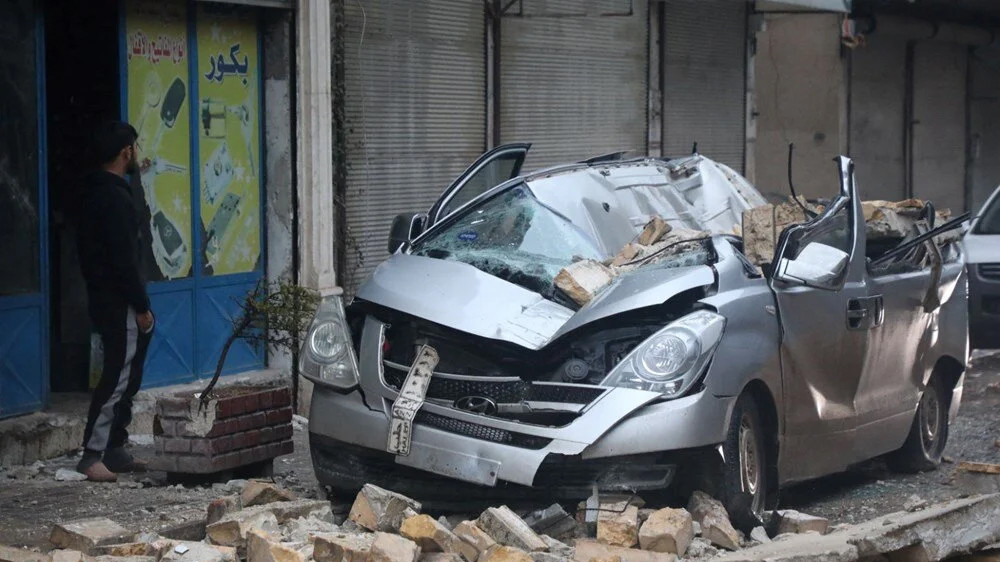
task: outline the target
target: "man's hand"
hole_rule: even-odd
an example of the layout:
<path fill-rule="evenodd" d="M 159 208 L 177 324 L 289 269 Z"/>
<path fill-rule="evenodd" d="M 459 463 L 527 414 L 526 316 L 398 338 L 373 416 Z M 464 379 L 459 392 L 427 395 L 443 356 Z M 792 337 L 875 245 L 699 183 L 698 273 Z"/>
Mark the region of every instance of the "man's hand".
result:
<path fill-rule="evenodd" d="M 137 313 L 136 318 L 137 326 L 142 333 L 148 333 L 152 330 L 154 323 L 154 317 L 151 311 L 148 311 L 144 313 Z"/>

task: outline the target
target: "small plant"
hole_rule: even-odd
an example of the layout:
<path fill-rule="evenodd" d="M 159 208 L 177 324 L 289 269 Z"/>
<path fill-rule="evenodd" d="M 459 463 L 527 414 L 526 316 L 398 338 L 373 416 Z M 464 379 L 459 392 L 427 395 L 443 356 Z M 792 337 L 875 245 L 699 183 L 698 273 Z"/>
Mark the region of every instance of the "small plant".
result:
<path fill-rule="evenodd" d="M 301 342 L 309 328 L 320 300 L 319 294 L 314 290 L 283 281 L 270 282 L 262 280 L 238 303 L 241 309 L 240 314 L 233 317 L 233 330 L 223 346 L 213 377 L 200 396 L 200 406 L 204 407 L 210 399 L 212 391 L 220 376 L 232 345 L 238 338 L 265 345 L 275 350 L 284 350 L 291 354 L 292 362 L 292 408 L 297 410 L 299 355 Z"/>

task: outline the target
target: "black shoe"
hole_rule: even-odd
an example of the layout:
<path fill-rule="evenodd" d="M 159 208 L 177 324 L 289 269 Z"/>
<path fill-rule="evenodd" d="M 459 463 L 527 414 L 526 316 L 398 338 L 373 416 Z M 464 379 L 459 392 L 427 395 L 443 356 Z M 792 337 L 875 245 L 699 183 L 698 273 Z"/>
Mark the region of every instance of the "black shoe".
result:
<path fill-rule="evenodd" d="M 148 462 L 134 458 L 123 448 L 108 449 L 104 454 L 103 462 L 111 472 L 118 473 L 145 473 L 148 469 Z"/>

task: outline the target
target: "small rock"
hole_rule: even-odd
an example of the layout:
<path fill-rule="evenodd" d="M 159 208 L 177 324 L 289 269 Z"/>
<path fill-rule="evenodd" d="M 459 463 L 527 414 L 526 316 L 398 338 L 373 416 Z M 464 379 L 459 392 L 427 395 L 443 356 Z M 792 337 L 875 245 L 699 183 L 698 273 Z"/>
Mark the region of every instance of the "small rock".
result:
<path fill-rule="evenodd" d="M 630 548 L 638 544 L 638 507 L 627 503 L 602 503 L 597 522 L 597 540 L 608 545 Z"/>
<path fill-rule="evenodd" d="M 357 496 L 349 514 L 348 518 L 362 527 L 371 531 L 397 532 L 403 520 L 407 517 L 420 512 L 421 504 L 405 496 L 378 487 L 367 483 Z M 411 513 L 404 513 L 409 509 Z"/>
<path fill-rule="evenodd" d="M 737 550 L 740 546 L 740 539 L 739 535 L 730 522 L 728 513 L 722 503 L 703 492 L 697 491 L 692 494 L 688 507 L 688 510 L 694 519 L 699 522 L 702 530 L 702 536 L 707 539 L 713 544 L 729 550 Z"/>
<path fill-rule="evenodd" d="M 369 562 L 417 562 L 421 552 L 420 547 L 412 541 L 400 536 L 381 532 L 376 532 L 370 551 Z"/>
<path fill-rule="evenodd" d="M 694 537 L 692 516 L 687 510 L 666 508 L 657 511 L 650 516 L 640 529 L 638 537 L 640 546 L 644 550 L 657 552 L 672 553 L 683 556 Z"/>
<path fill-rule="evenodd" d="M 927 501 L 916 495 L 911 495 L 904 504 L 904 509 L 909 512 L 914 512 L 923 509 L 928 505 Z"/>
<path fill-rule="evenodd" d="M 246 486 L 248 480 L 242 479 L 234 479 L 230 480 L 223 485 L 225 491 L 229 493 L 241 493 L 242 489 Z M 184 487 L 179 484 L 172 488 L 178 489 L 177 488 L 183 489 Z"/>
<path fill-rule="evenodd" d="M 160 560 L 160 562 L 240 562 L 235 548 L 209 545 L 201 542 L 182 542 L 184 543 L 175 544 L 173 548 L 167 549 Z M 183 549 L 183 553 L 178 551 Z"/>
<path fill-rule="evenodd" d="M 474 523 L 470 521 L 463 521 L 453 528 L 455 535 L 463 541 L 475 547 L 480 556 L 497 544 L 494 540 Z"/>
<path fill-rule="evenodd" d="M 7 477 L 18 480 L 29 480 L 38 476 L 45 465 L 41 461 L 37 461 L 30 465 L 23 465 L 12 467 L 7 470 Z"/>
<path fill-rule="evenodd" d="M 514 547 L 497 545 L 492 548 L 480 558 L 479 562 L 535 562 L 525 551 Z"/>
<path fill-rule="evenodd" d="M 549 548 L 536 533 L 519 517 L 506 506 L 498 508 L 489 508 L 481 514 L 476 523 L 479 528 L 500 544 L 515 547 L 525 551 L 545 551 Z"/>
<path fill-rule="evenodd" d="M 953 458 L 949 456 L 945 455 L 946 456 L 942 456 L 942 462 L 945 463 L 951 464 L 955 462 Z"/>
<path fill-rule="evenodd" d="M 755 541 L 759 543 L 767 543 L 771 542 L 771 538 L 768 535 L 766 531 L 763 527 L 758 526 L 752 529 L 750 536 L 751 540 Z"/>
<path fill-rule="evenodd" d="M 241 494 L 241 503 L 244 508 L 276 502 L 293 501 L 297 498 L 290 492 L 281 488 L 270 482 L 251 480 L 244 487 Z"/>
<path fill-rule="evenodd" d="M 53 527 L 50 536 L 50 541 L 56 548 L 77 550 L 87 554 L 95 554 L 97 547 L 113 544 L 130 542 L 136 534 L 121 526 L 108 518 L 98 518 L 80 519 L 60 524 Z"/>
<path fill-rule="evenodd" d="M 701 536 L 702 530 L 700 523 L 696 521 L 693 521 L 692 524 L 693 532 L 695 536 Z"/>
<path fill-rule="evenodd" d="M 609 560 L 618 560 L 622 562 L 674 562 L 676 558 L 675 554 L 652 552 L 607 545 L 593 540 L 586 539 L 577 541 L 574 556 L 575 562 L 590 562 L 594 559 Z"/>
<path fill-rule="evenodd" d="M 419 515 L 407 519 L 402 523 L 399 532 L 402 536 L 413 541 L 425 552 L 446 552 L 459 554 L 469 562 L 474 562 L 481 555 L 477 547 L 463 540 L 429 515 Z"/>
<path fill-rule="evenodd" d="M 87 479 L 85 475 L 76 471 L 64 468 L 60 468 L 55 472 L 54 478 L 56 481 L 69 482 L 83 481 Z"/>
<path fill-rule="evenodd" d="M 50 551 L 51 562 L 83 562 L 85 555 L 81 552 L 74 550 L 55 549 L 55 550 Z"/>
<path fill-rule="evenodd" d="M 806 514 L 793 510 L 780 510 L 776 512 L 778 519 L 777 533 L 797 533 L 801 534 L 810 531 L 815 531 L 820 534 L 825 534 L 829 527 L 829 521 L 826 519 Z"/>
<path fill-rule="evenodd" d="M 708 558 L 716 556 L 719 551 L 713 546 L 711 542 L 706 539 L 698 537 L 693 540 L 689 547 L 685 559 L 696 558 Z"/>
<path fill-rule="evenodd" d="M 308 418 L 295 414 L 292 421 L 293 427 L 297 430 L 301 430 L 307 428 L 309 424 Z"/>
<path fill-rule="evenodd" d="M 313 556 L 316 562 L 367 562 L 375 535 L 363 534 L 332 533 L 317 535 L 314 540 L 314 552 Z"/>

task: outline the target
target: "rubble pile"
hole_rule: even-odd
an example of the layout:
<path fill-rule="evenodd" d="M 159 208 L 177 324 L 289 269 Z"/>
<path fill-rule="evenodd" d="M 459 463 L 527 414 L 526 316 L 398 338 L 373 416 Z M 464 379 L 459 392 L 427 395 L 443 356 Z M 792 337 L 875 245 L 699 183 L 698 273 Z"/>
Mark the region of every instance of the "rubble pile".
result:
<path fill-rule="evenodd" d="M 0 546 L 0 562 L 290 562 L 673 562 L 679 559 L 768 560 L 798 560 L 817 555 L 830 560 L 850 560 L 917 549 L 928 555 L 927 560 L 981 548 L 1000 540 L 1000 495 L 984 496 L 918 508 L 859 525 L 838 526 L 831 531 L 827 520 L 790 510 L 770 512 L 765 519 L 773 537 L 761 526 L 746 536 L 734 529 L 724 506 L 706 493 L 694 492 L 686 508 L 645 509 L 640 497 L 592 496 L 574 517 L 557 504 L 522 517 L 506 506 L 488 508 L 475 518 L 435 518 L 422 512 L 421 503 L 396 493 L 367 484 L 357 496 L 347 518 L 337 525 L 328 501 L 301 500 L 270 482 L 249 481 L 238 494 L 213 501 L 207 508 L 205 540 L 172 540 L 153 534 L 136 534 L 105 518 L 70 521 L 53 526 L 50 539 L 56 550 L 46 553 Z M 963 525 L 987 521 L 961 537 L 947 531 Z"/>

